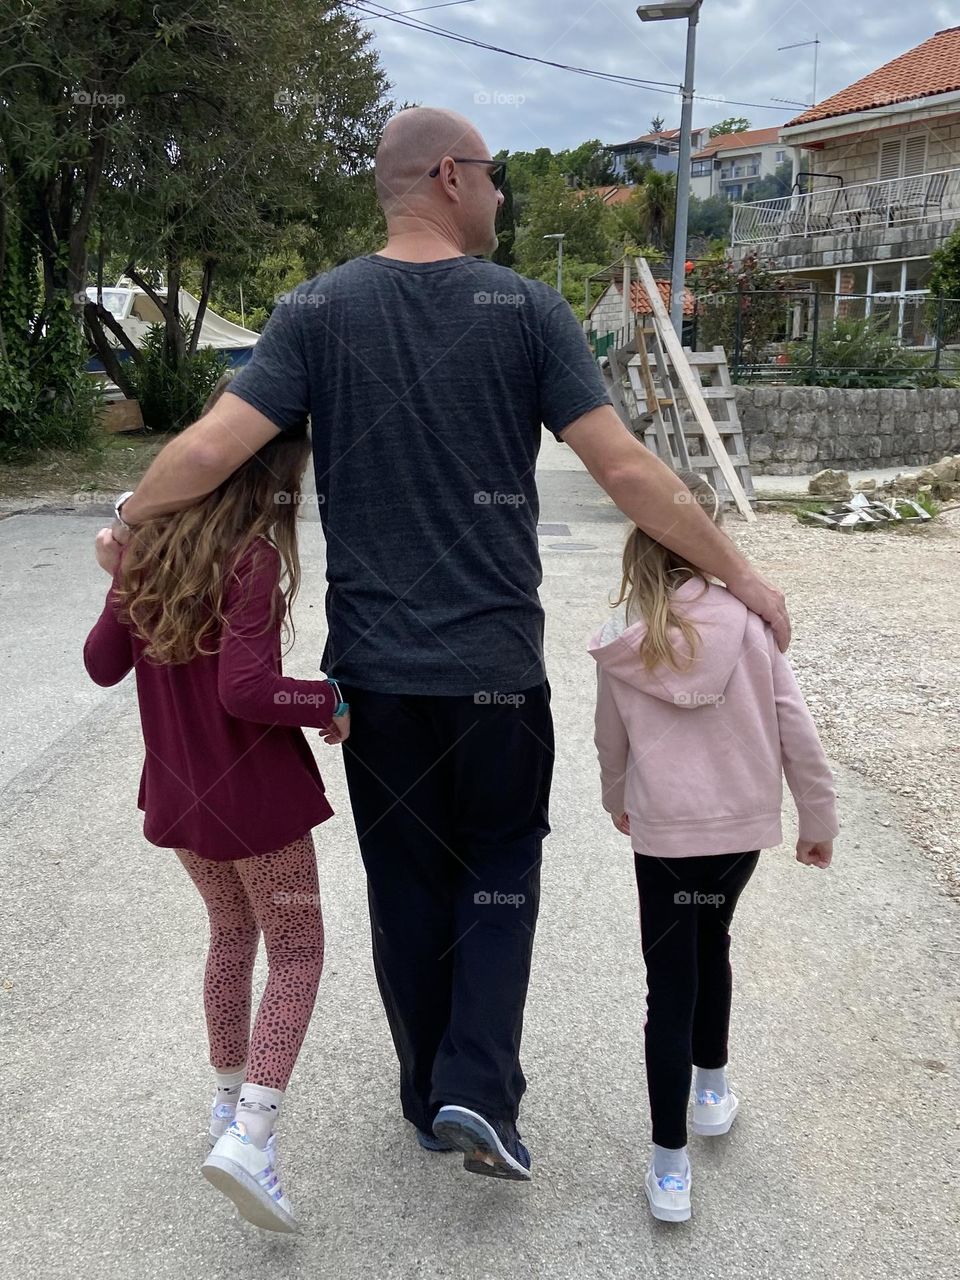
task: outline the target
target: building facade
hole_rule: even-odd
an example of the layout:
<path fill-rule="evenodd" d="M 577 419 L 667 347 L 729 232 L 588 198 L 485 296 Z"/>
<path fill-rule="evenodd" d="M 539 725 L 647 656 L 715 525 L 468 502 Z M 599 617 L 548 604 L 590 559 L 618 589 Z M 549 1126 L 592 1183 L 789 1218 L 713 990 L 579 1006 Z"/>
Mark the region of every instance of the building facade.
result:
<path fill-rule="evenodd" d="M 791 158 L 789 152 L 780 140 L 778 128 L 768 128 L 721 135 L 707 141 L 691 158 L 691 193 L 701 199 L 719 196 L 732 201 L 740 201 L 749 198 L 751 192 L 763 178 L 775 175 L 778 166 Z"/>
<path fill-rule="evenodd" d="M 927 304 L 931 255 L 960 224 L 960 26 L 942 32 L 790 121 L 780 132 L 781 144 L 793 156 L 795 173 L 804 174 L 801 192 L 783 198 L 735 205 L 732 229 L 732 250 L 735 261 L 752 252 L 772 261 L 775 270 L 832 295 L 855 295 L 863 304 L 848 313 L 870 314 L 882 306 L 899 308 L 901 338 L 910 345 L 929 345 L 930 308 Z M 917 317 L 917 332 L 903 334 L 905 309 Z"/>

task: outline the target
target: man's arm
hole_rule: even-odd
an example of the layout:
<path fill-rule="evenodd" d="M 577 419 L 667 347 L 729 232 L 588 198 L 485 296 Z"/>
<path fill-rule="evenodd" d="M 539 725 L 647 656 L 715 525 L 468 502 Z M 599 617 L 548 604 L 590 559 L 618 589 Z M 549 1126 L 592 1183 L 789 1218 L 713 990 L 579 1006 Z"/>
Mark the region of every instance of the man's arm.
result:
<path fill-rule="evenodd" d="M 560 433 L 560 438 L 574 450 L 592 476 L 620 508 L 637 526 L 708 574 L 722 581 L 744 604 L 771 624 L 780 650 L 785 651 L 790 642 L 790 624 L 783 593 L 762 578 L 736 548 L 731 539 L 709 519 L 698 503 L 689 501 L 689 492 L 675 474 L 625 428 L 614 409 L 606 404 L 581 416 Z"/>
<path fill-rule="evenodd" d="M 156 457 L 123 507 L 123 520 L 133 526 L 182 509 L 212 492 L 256 451 L 278 434 L 278 426 L 243 399 L 226 391 L 208 413 L 173 439 Z M 123 542 L 127 532 L 115 522 L 114 535 Z"/>

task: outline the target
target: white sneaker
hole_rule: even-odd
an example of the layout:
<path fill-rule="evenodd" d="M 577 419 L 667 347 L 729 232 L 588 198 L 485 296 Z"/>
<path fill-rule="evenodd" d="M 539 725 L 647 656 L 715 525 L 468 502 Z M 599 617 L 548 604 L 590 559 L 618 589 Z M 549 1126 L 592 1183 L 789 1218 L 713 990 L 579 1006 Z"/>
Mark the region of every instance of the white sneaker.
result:
<path fill-rule="evenodd" d="M 657 1220 L 669 1222 L 680 1222 L 691 1218 L 691 1201 L 692 1171 L 688 1160 L 684 1172 L 670 1172 L 658 1179 L 655 1174 L 654 1161 L 652 1155 L 645 1179 L 645 1191 L 652 1215 Z"/>
<path fill-rule="evenodd" d="M 693 1130 L 696 1134 L 706 1136 L 717 1136 L 727 1133 L 731 1128 L 739 1107 L 738 1099 L 730 1090 L 723 1097 L 710 1090 L 696 1091 L 695 1096 L 693 1118 Z"/>
<path fill-rule="evenodd" d="M 213 1147 L 235 1118 L 236 1105 L 217 1101 L 216 1094 L 211 1105 L 208 1133 L 210 1147 Z"/>
<path fill-rule="evenodd" d="M 244 1219 L 261 1229 L 289 1233 L 297 1231 L 298 1225 L 292 1207 L 283 1190 L 279 1177 L 276 1135 L 272 1133 L 265 1149 L 258 1148 L 249 1138 L 243 1122 L 234 1121 L 219 1139 L 200 1170 L 210 1183 L 231 1199 Z"/>

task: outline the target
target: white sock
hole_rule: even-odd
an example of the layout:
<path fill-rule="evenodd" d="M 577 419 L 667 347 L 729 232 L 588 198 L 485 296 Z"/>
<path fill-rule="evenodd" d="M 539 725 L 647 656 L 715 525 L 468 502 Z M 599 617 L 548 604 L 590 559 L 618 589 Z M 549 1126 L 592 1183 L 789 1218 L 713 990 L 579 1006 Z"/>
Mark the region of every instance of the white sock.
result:
<path fill-rule="evenodd" d="M 246 1082 L 241 1086 L 235 1121 L 244 1124 L 247 1133 L 254 1145 L 264 1149 L 276 1122 L 284 1096 L 284 1091 Z"/>
<path fill-rule="evenodd" d="M 685 1177 L 689 1166 L 686 1146 L 678 1149 L 670 1149 L 654 1144 L 654 1175 L 659 1179 L 669 1174 L 677 1174 Z"/>
<path fill-rule="evenodd" d="M 235 1107 L 239 1099 L 241 1087 L 244 1081 L 245 1069 L 245 1064 L 231 1072 L 215 1072 L 216 1092 L 215 1104 L 226 1104 Z"/>
<path fill-rule="evenodd" d="M 695 1089 L 697 1094 L 708 1090 L 717 1094 L 718 1098 L 722 1098 L 727 1095 L 728 1089 L 726 1075 L 726 1066 L 714 1069 L 708 1069 L 697 1067 Z"/>

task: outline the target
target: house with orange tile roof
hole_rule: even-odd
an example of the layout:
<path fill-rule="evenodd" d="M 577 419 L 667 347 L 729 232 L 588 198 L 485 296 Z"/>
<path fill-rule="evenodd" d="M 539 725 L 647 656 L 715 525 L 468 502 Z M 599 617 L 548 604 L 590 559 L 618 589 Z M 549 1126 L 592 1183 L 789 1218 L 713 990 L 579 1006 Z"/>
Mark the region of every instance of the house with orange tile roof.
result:
<path fill-rule="evenodd" d="M 752 251 L 773 260 L 776 270 L 810 281 L 831 294 L 864 295 L 867 315 L 882 298 L 888 304 L 917 302 L 913 310 L 921 314 L 930 271 L 930 255 L 960 223 L 960 26 L 938 32 L 925 41 L 792 119 L 780 129 L 781 146 L 790 150 L 799 184 L 791 196 L 734 205 L 732 244 L 736 261 Z"/>
<path fill-rule="evenodd" d="M 764 177 L 774 175 L 778 166 L 790 158 L 779 136 L 781 130 L 775 127 L 719 135 L 711 139 L 691 156 L 691 193 L 699 199 L 720 195 L 729 200 L 738 201 L 749 198 L 751 192 Z"/>
<path fill-rule="evenodd" d="M 647 133 L 629 141 L 605 146 L 604 150 L 610 155 L 611 167 L 617 179 L 626 179 L 628 162 L 649 163 L 658 171 L 676 173 L 678 166 L 680 129 L 673 129 Z M 696 151 L 708 140 L 708 128 L 693 128 L 691 132 L 691 150 Z"/>

